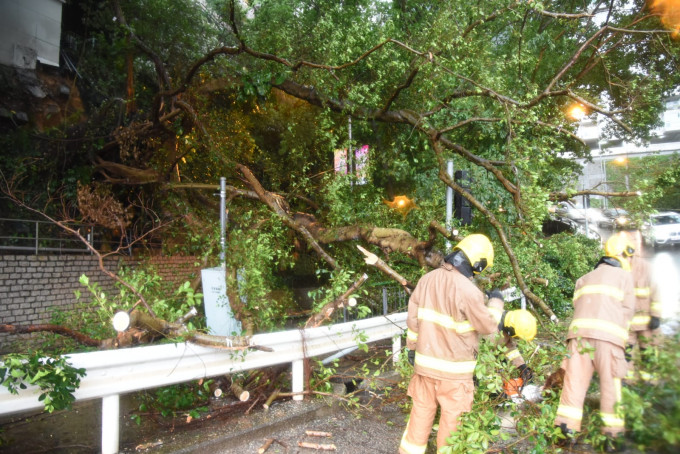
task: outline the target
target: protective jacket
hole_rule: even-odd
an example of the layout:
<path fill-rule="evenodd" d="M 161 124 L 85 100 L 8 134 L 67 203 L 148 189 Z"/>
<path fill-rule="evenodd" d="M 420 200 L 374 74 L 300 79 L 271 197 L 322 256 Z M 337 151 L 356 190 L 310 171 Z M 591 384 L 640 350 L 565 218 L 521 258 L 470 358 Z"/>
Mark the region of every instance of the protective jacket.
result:
<path fill-rule="evenodd" d="M 573 319 L 568 330 L 567 339 L 588 338 L 606 341 L 618 346 L 625 347 L 628 337 L 629 326 L 634 314 L 635 304 L 635 299 L 633 291 L 633 283 L 630 273 L 619 267 L 602 264 L 577 280 L 573 297 L 574 311 Z"/>
<path fill-rule="evenodd" d="M 503 301 L 497 298 L 492 298 L 486 307 L 484 295 L 471 281 L 448 263 L 444 263 L 441 267 L 426 274 L 420 279 L 409 301 L 407 324 L 407 348 L 416 351 L 414 369 L 415 374 L 443 380 L 471 380 L 475 366 L 480 334 L 489 334 L 497 332 L 503 309 Z"/>
<path fill-rule="evenodd" d="M 471 410 L 474 392 L 474 387 L 472 378 L 475 367 L 480 334 L 490 334 L 498 331 L 503 309 L 503 300 L 493 297 L 486 308 L 484 295 L 466 276 L 446 261 L 441 267 L 426 274 L 420 279 L 409 300 L 407 324 L 407 348 L 415 352 L 414 371 L 408 390 L 413 403 L 409 420 L 399 448 L 399 454 L 424 454 L 439 404 L 440 408 L 439 427 L 437 433 L 437 448 L 443 448 L 451 432 L 457 429 L 460 415 Z"/>
<path fill-rule="evenodd" d="M 652 316 L 661 318 L 661 303 L 656 285 L 651 278 L 651 271 L 649 263 L 643 258 L 638 256 L 633 256 L 631 270 L 634 282 L 635 304 L 635 313 L 630 328 L 631 331 L 647 331 Z"/>
<path fill-rule="evenodd" d="M 592 271 L 577 280 L 574 293 L 574 316 L 567 335 L 567 345 L 569 353 L 562 363 L 562 367 L 565 371 L 564 383 L 554 424 L 575 432 L 581 429 L 584 400 L 594 372 L 598 371 L 600 386 L 600 414 L 602 421 L 602 432 L 609 436 L 615 436 L 623 432 L 625 423 L 623 412 L 619 404 L 621 400 L 621 379 L 626 376 L 627 366 L 624 356 L 624 347 L 628 339 L 628 327 L 633 316 L 635 300 L 632 275 L 618 266 L 618 262 L 605 256 L 602 263 Z"/>

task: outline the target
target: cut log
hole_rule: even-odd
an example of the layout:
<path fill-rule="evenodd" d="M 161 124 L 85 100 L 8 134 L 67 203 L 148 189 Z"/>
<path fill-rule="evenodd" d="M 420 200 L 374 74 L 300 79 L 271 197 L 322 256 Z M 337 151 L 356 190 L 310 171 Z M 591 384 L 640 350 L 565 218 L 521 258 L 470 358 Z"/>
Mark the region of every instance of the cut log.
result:
<path fill-rule="evenodd" d="M 308 319 L 305 324 L 305 328 L 319 327 L 324 321 L 329 320 L 334 311 L 339 308 L 344 307 L 349 297 L 353 293 L 368 279 L 368 275 L 364 273 L 344 294 L 335 300 L 323 306 L 319 312 Z"/>
<path fill-rule="evenodd" d="M 274 438 L 269 438 L 271 439 L 267 439 L 263 445 L 258 449 L 258 454 L 262 454 L 265 453 L 274 441 Z"/>
<path fill-rule="evenodd" d="M 332 435 L 331 433 L 327 432 L 320 431 L 306 430 L 305 432 L 307 436 L 324 437 L 331 437 Z"/>
<path fill-rule="evenodd" d="M 280 389 L 277 388 L 276 390 L 272 392 L 263 405 L 264 410 L 268 410 L 273 402 L 278 397 L 280 393 Z"/>
<path fill-rule="evenodd" d="M 250 393 L 246 390 L 243 389 L 242 385 L 238 382 L 233 382 L 230 388 L 235 397 L 239 399 L 240 401 L 244 402 L 248 400 L 250 396 Z"/>
<path fill-rule="evenodd" d="M 318 450 L 330 451 L 334 451 L 338 448 L 333 444 L 321 444 L 305 442 L 298 442 L 298 446 L 304 448 Z"/>

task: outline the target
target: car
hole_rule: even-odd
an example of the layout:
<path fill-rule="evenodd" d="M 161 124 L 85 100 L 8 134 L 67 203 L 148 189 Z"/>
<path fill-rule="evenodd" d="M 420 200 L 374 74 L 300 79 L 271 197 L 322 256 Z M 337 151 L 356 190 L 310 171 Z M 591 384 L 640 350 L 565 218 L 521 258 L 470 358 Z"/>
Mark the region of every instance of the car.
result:
<path fill-rule="evenodd" d="M 576 208 L 570 204 L 565 202 L 563 202 L 555 207 L 555 213 L 558 217 L 570 219 L 570 220 L 579 222 L 585 220 L 585 215 L 584 210 Z"/>
<path fill-rule="evenodd" d="M 630 215 L 626 210 L 619 208 L 610 208 L 602 211 L 603 216 L 597 223 L 598 227 L 609 229 L 623 229 L 632 228 L 632 221 Z"/>
<path fill-rule="evenodd" d="M 642 225 L 641 232 L 645 243 L 657 247 L 667 245 L 674 245 L 680 243 L 680 214 L 669 211 L 664 211 L 650 216 L 650 220 Z"/>
<path fill-rule="evenodd" d="M 542 228 L 543 233 L 547 236 L 565 232 L 569 232 L 581 235 L 586 235 L 585 225 L 579 224 L 579 223 L 568 218 L 555 215 L 544 220 Z M 602 239 L 599 233 L 589 225 L 587 237 L 602 242 Z"/>

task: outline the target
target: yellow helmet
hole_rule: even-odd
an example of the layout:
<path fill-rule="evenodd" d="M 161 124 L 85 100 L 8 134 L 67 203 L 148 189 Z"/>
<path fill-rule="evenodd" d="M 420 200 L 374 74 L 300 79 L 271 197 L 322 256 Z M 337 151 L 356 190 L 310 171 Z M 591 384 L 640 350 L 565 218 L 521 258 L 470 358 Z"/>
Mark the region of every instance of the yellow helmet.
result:
<path fill-rule="evenodd" d="M 459 250 L 463 251 L 470 263 L 475 274 L 479 274 L 487 268 L 493 266 L 494 254 L 493 247 L 488 237 L 482 234 L 471 234 L 463 239 L 454 247 L 454 251 Z"/>
<path fill-rule="evenodd" d="M 605 244 L 605 255 L 612 257 L 624 256 L 629 257 L 633 255 L 635 251 L 634 244 L 629 235 L 623 232 L 611 236 Z"/>
<path fill-rule="evenodd" d="M 619 232 L 619 233 L 610 237 L 605 244 L 605 255 L 615 259 L 621 264 L 622 269 L 629 271 L 632 269 L 629 261 L 624 259 L 630 257 L 634 254 L 635 249 L 630 237 L 623 232 Z"/>
<path fill-rule="evenodd" d="M 537 331 L 537 322 L 535 317 L 528 311 L 524 309 L 520 309 L 518 310 L 511 310 L 506 313 L 504 319 L 504 327 L 514 329 L 514 336 L 527 341 L 532 341 L 536 335 Z"/>

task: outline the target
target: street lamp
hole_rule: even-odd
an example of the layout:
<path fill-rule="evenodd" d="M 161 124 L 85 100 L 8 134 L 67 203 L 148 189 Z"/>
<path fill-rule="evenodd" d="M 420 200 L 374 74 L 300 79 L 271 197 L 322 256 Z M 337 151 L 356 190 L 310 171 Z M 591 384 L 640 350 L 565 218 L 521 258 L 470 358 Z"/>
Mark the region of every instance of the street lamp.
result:
<path fill-rule="evenodd" d="M 619 156 L 621 157 L 618 157 L 613 161 L 620 165 L 625 165 L 625 175 L 624 173 L 625 185 L 626 191 L 629 192 L 630 190 L 629 185 L 628 164 L 628 158 L 624 156 Z"/>
<path fill-rule="evenodd" d="M 587 113 L 585 108 L 583 105 L 579 104 L 573 104 L 568 108 L 567 115 L 574 120 L 579 121 L 579 122 L 585 117 Z"/>

